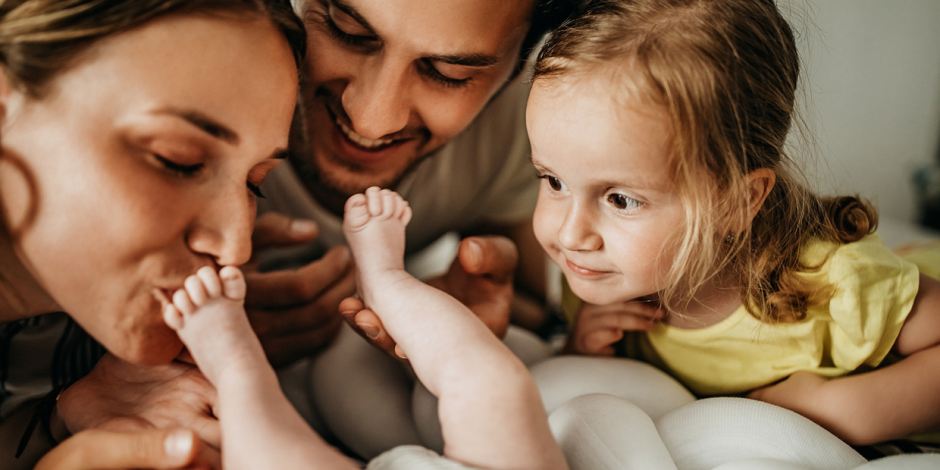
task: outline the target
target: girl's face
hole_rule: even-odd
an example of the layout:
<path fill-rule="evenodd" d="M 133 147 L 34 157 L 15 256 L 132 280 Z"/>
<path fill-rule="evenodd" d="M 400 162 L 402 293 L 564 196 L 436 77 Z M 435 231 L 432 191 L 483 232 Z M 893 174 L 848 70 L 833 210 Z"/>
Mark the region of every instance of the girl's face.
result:
<path fill-rule="evenodd" d="M 534 220 L 535 234 L 542 246 L 563 271 L 573 291 L 585 301 L 596 304 L 610 304 L 654 295 L 665 287 L 664 278 L 673 261 L 673 241 L 681 234 L 684 211 L 667 167 L 671 128 L 663 110 L 642 104 L 636 99 L 616 100 L 608 87 L 614 80 L 609 74 L 595 74 L 591 77 L 564 78 L 537 81 L 530 94 L 527 111 L 527 127 L 532 146 L 532 161 L 543 177 Z"/>
<path fill-rule="evenodd" d="M 19 234 L 14 243 L 20 259 L 57 304 L 109 350 L 127 361 L 155 364 L 168 362 L 181 350 L 181 342 L 163 322 L 155 290 L 169 293 L 181 287 L 186 276 L 203 266 L 238 265 L 248 262 L 256 196 L 253 191 L 278 163 L 285 149 L 297 90 L 296 67 L 286 40 L 268 20 L 204 16 L 170 16 L 106 39 L 93 47 L 76 65 L 55 79 L 48 95 L 31 100 L 8 84 L 2 87 L 2 158 L 0 162 L 0 195 L 10 232 Z"/>

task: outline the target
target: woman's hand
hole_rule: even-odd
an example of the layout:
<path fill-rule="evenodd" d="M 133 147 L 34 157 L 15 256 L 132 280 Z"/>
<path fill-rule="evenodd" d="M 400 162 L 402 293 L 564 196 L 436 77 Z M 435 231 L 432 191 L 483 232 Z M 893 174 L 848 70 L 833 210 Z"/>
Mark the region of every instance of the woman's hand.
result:
<path fill-rule="evenodd" d="M 590 355 L 613 356 L 615 352 L 613 345 L 623 337 L 624 331 L 645 331 L 650 329 L 665 316 L 663 309 L 657 305 L 640 301 L 631 301 L 623 303 L 604 305 L 597 305 L 584 303 L 578 313 L 573 330 L 564 349 L 565 353 Z"/>
<path fill-rule="evenodd" d="M 140 366 L 128 363 L 110 354 L 106 354 L 89 374 L 62 392 L 56 404 L 55 414 L 68 431 L 75 434 L 87 429 L 103 429 L 113 431 L 138 431 L 150 428 L 166 429 L 183 427 L 194 430 L 203 442 L 217 449 L 220 445 L 220 433 L 218 421 L 212 416 L 212 408 L 216 399 L 215 389 L 194 365 L 178 362 L 160 366 Z M 58 423 L 50 423 L 54 431 Z"/>
<path fill-rule="evenodd" d="M 447 273 L 439 277 L 429 280 L 428 284 L 449 294 L 465 305 L 499 338 L 503 338 L 508 330 L 513 298 L 513 276 L 518 260 L 518 252 L 515 245 L 509 238 L 501 236 L 475 236 L 463 239 L 459 245 L 457 256 Z M 379 348 L 391 354 L 404 357 L 401 349 L 397 347 L 395 340 L 387 334 L 378 315 L 364 307 L 360 299 L 348 298 L 339 305 L 339 310 L 352 328 Z"/>
<path fill-rule="evenodd" d="M 35 470 L 87 470 L 110 469 L 175 469 L 179 468 L 196 469 L 221 469 L 219 455 L 206 448 L 192 430 L 180 429 L 169 430 L 151 429 L 129 432 L 121 432 L 91 429 L 76 434 L 63 442 L 43 457 L 35 467 Z"/>

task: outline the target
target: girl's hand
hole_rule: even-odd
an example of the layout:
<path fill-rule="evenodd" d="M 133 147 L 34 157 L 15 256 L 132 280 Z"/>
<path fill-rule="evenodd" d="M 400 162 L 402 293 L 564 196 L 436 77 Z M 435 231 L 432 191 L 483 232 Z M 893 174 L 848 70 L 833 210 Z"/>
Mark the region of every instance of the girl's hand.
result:
<path fill-rule="evenodd" d="M 665 312 L 660 306 L 646 302 L 638 301 L 631 301 L 623 303 L 606 305 L 597 305 L 584 303 L 578 313 L 573 330 L 564 349 L 565 353 L 592 355 L 613 356 L 615 351 L 612 345 L 621 339 L 624 331 L 646 331 L 652 328 L 656 323 L 664 318 Z"/>

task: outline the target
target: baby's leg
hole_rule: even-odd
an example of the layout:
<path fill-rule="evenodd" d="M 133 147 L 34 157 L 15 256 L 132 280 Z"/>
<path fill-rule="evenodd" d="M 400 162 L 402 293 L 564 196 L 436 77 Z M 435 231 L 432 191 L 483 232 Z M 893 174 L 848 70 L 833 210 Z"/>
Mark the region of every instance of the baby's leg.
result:
<path fill-rule="evenodd" d="M 482 468 L 566 468 L 564 458 L 551 434 L 535 383 L 521 362 L 462 304 L 448 295 L 421 282 L 406 273 L 403 268 L 405 228 L 411 214 L 407 204 L 394 192 L 370 188 L 366 193 L 354 196 L 347 201 L 344 231 L 357 265 L 359 290 L 365 304 L 378 314 L 387 330 L 408 357 L 418 377 L 439 400 L 439 412 L 447 457 Z"/>
<path fill-rule="evenodd" d="M 236 267 L 225 267 L 217 274 L 213 268 L 205 267 L 185 280 L 184 287 L 173 294 L 173 303 L 165 305 L 164 316 L 166 323 L 176 331 L 192 355 L 200 369 L 217 389 L 218 397 L 214 411 L 221 424 L 223 465 L 228 469 L 282 468 L 287 469 L 312 468 L 356 468 L 352 464 L 320 439 L 294 410 L 281 391 L 274 371 L 267 361 L 260 343 L 251 328 L 243 308 L 246 287 L 243 275 Z"/>

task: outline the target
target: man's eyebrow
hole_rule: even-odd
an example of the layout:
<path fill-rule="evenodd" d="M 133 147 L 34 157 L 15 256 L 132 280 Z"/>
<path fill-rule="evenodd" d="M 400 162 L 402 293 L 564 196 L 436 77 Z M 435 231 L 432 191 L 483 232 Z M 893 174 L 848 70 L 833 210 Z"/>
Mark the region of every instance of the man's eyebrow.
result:
<path fill-rule="evenodd" d="M 371 34 L 376 35 L 374 28 L 369 23 L 354 7 L 344 2 L 344 0 L 328 0 L 338 9 L 355 20 L 365 29 Z"/>
<path fill-rule="evenodd" d="M 224 125 L 198 111 L 172 108 L 158 110 L 158 113 L 174 115 L 183 119 L 201 130 L 214 137 L 223 140 L 232 144 L 237 144 L 240 140 L 238 134 Z"/>
<path fill-rule="evenodd" d="M 442 62 L 448 64 L 475 67 L 486 67 L 491 66 L 500 61 L 499 57 L 490 55 L 471 53 L 472 54 L 449 55 L 433 55 L 425 57 L 426 60 L 437 62 Z"/>

